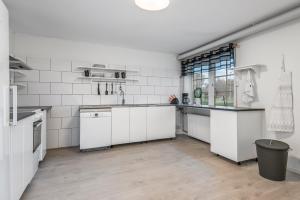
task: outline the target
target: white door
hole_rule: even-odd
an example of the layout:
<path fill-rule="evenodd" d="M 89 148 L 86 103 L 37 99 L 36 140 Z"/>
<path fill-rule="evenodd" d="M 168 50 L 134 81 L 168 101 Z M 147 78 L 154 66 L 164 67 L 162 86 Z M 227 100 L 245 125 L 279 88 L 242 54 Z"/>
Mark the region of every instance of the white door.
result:
<path fill-rule="evenodd" d="M 129 108 L 112 108 L 112 143 L 113 145 L 129 143 L 130 141 L 129 124 L 130 126 L 129 119 Z"/>
<path fill-rule="evenodd" d="M 130 142 L 139 142 L 146 141 L 147 139 L 147 108 L 145 107 L 133 107 L 135 108 L 130 108 Z"/>
<path fill-rule="evenodd" d="M 10 142 L 9 113 L 9 60 L 8 62 L 9 54 L 9 37 L 8 16 L 8 12 L 5 6 L 1 0 L 0 1 L 0 39 L 1 43 L 0 48 L 0 178 L 0 199 L 10 199 L 9 194 L 10 189 L 9 186 L 9 146 Z"/>
<path fill-rule="evenodd" d="M 176 127 L 176 118 L 175 114 L 176 110 L 175 111 L 175 106 L 159 106 L 155 107 L 148 107 L 147 110 L 147 140 L 152 140 L 169 138 L 173 138 L 175 137 Z"/>
<path fill-rule="evenodd" d="M 10 153 L 11 151 L 10 160 L 10 178 L 11 184 L 10 182 L 11 187 L 11 191 L 12 199 L 16 200 L 20 198 L 23 192 L 24 184 L 23 179 L 24 181 L 24 162 L 23 164 L 24 159 L 24 155 L 23 150 L 24 146 L 24 139 L 23 134 L 24 128 L 23 121 L 19 121 L 17 126 L 15 126 L 11 127 L 11 144 Z"/>
<path fill-rule="evenodd" d="M 111 113 L 109 112 L 99 112 L 96 117 L 94 113 L 81 113 L 80 116 L 80 149 L 87 149 L 104 147 L 112 145 L 111 144 Z"/>

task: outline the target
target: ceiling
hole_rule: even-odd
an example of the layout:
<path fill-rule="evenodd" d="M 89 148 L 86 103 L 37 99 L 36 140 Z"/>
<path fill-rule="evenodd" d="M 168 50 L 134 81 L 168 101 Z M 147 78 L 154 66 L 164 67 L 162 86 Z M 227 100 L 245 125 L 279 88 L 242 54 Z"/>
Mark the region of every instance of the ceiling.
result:
<path fill-rule="evenodd" d="M 171 0 L 170 6 L 165 10 L 154 12 L 145 11 L 135 6 L 134 0 L 25 0 L 4 0 L 10 12 L 11 23 L 15 32 L 80 41 L 99 43 L 108 45 L 174 53 L 178 54 L 199 46 L 224 35 L 246 26 L 254 22 L 273 15 L 284 10 L 292 8 L 299 4 L 299 0 L 206 0 Z"/>

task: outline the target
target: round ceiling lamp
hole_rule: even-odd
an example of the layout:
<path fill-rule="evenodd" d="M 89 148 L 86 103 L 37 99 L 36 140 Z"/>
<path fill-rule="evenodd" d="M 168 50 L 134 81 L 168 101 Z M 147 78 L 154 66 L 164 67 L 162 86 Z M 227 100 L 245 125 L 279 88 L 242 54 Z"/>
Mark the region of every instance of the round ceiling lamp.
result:
<path fill-rule="evenodd" d="M 168 7 L 170 3 L 170 0 L 135 0 L 136 5 L 141 8 L 145 10 L 152 11 L 157 11 L 162 10 Z"/>

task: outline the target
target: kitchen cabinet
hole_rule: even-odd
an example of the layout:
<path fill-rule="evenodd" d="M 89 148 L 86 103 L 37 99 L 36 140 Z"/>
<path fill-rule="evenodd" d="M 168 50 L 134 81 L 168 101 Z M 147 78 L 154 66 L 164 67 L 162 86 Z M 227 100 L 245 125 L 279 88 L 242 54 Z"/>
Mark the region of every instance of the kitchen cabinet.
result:
<path fill-rule="evenodd" d="M 122 144 L 129 143 L 130 141 L 130 123 L 129 118 L 130 120 L 129 112 L 130 114 L 129 108 L 112 108 L 112 145 Z"/>
<path fill-rule="evenodd" d="M 157 106 L 155 107 L 148 107 L 147 110 L 147 140 L 152 140 L 169 138 L 173 138 L 175 137 L 176 127 L 176 121 L 175 117 L 176 117 L 175 111 L 176 113 L 175 106 Z"/>
<path fill-rule="evenodd" d="M 146 141 L 147 139 L 147 108 L 145 107 L 132 107 L 134 108 L 130 108 L 130 142 L 139 142 Z"/>
<path fill-rule="evenodd" d="M 23 184 L 24 172 L 24 162 L 23 164 L 24 158 L 23 146 L 24 142 L 24 136 L 23 121 L 20 121 L 17 126 L 15 126 L 11 127 L 10 140 L 11 143 L 10 148 L 10 179 L 11 199 L 14 200 L 20 199 L 21 196 L 23 192 L 24 182 Z"/>
<path fill-rule="evenodd" d="M 210 117 L 206 116 L 197 115 L 193 114 L 188 114 L 188 134 L 189 136 L 205 142 L 210 143 Z"/>
<path fill-rule="evenodd" d="M 32 149 L 33 151 L 33 119 L 34 118 L 30 117 L 23 120 L 22 121 L 23 132 L 24 138 L 24 147 L 23 151 L 24 155 L 24 187 L 25 187 L 29 184 L 32 179 L 33 175 L 33 154 Z"/>
<path fill-rule="evenodd" d="M 43 117 L 42 115 L 42 121 L 41 138 L 41 150 L 40 159 L 41 161 L 44 160 L 45 154 L 46 156 L 47 146 L 47 134 L 46 136 L 47 132 L 47 111 L 45 110 L 41 112 L 43 113 Z"/>
<path fill-rule="evenodd" d="M 258 139 L 262 138 L 262 129 L 263 111 L 233 111 L 215 110 L 211 110 L 210 128 L 211 130 L 211 152 L 218 154 L 236 162 L 239 162 L 256 158 L 257 157 L 254 142 Z"/>

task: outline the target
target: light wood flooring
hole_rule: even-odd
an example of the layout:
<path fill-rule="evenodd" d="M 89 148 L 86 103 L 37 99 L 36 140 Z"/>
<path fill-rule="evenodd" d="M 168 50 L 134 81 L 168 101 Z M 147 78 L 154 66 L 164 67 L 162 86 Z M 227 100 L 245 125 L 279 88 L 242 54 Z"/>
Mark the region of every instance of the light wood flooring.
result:
<path fill-rule="evenodd" d="M 273 182 L 258 176 L 257 162 L 253 161 L 247 162 L 239 166 L 227 160 L 210 153 L 208 144 L 180 135 L 176 140 L 168 140 L 138 144 L 118 146 L 108 150 L 94 152 L 80 153 L 78 148 L 72 148 L 48 151 L 46 160 L 42 163 L 34 179 L 23 195 L 22 200 L 147 200 L 237 200 L 259 199 L 266 200 L 300 200 L 300 178 L 294 174 L 288 174 L 288 180 L 284 182 Z"/>

